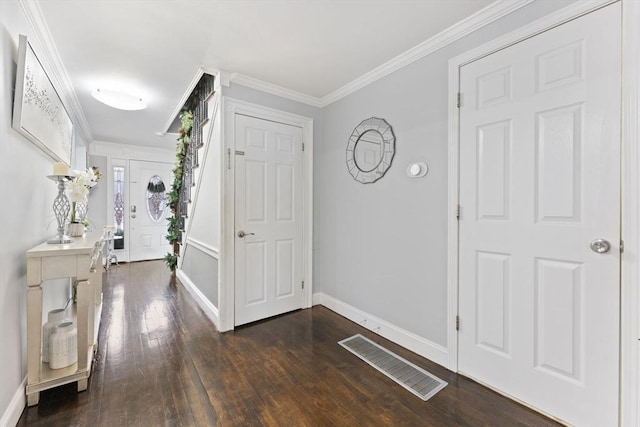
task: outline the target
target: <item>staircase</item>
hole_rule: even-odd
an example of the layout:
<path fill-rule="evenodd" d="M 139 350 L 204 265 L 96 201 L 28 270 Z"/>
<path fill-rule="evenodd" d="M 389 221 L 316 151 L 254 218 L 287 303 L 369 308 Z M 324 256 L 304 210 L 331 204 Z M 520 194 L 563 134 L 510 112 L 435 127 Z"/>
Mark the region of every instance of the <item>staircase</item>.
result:
<path fill-rule="evenodd" d="M 170 224 L 169 235 L 175 234 L 174 247 L 174 254 L 178 256 L 177 268 L 181 267 L 187 240 L 191 224 L 192 213 L 196 208 L 202 169 L 200 159 L 205 159 L 212 128 L 211 124 L 219 103 L 214 91 L 215 77 L 204 73 L 193 90 L 183 108 L 183 114 L 192 114 L 192 125 L 190 130 L 186 129 L 188 136 L 183 143 L 179 142 L 177 150 L 185 150 L 181 164 L 176 164 L 174 171 L 175 176 L 182 173 L 177 202 L 173 204 L 174 212 L 174 220 Z M 177 232 L 172 233 L 171 228 L 174 223 L 177 228 Z"/>

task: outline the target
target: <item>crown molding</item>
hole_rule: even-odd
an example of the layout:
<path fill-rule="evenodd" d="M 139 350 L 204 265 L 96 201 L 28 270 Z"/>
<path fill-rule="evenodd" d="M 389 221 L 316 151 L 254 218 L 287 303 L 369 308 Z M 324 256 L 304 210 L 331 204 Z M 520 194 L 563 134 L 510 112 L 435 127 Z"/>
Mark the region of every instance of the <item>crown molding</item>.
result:
<path fill-rule="evenodd" d="M 321 98 L 321 107 L 325 107 L 364 87 L 393 73 L 479 29 L 533 2 L 535 0 L 500 0 L 493 3 L 461 21 L 383 64 L 337 90 Z"/>
<path fill-rule="evenodd" d="M 257 79 L 252 77 L 237 73 L 231 77 L 231 81 L 236 84 L 251 88 L 288 99 L 319 108 L 323 106 L 320 98 L 305 94 L 286 88 Z"/>
<path fill-rule="evenodd" d="M 240 74 L 233 75 L 231 81 L 237 84 L 316 107 L 323 108 L 339 100 L 360 89 L 365 87 L 386 76 L 409 65 L 418 60 L 493 22 L 531 3 L 536 0 L 498 0 L 470 16 L 425 41 L 390 60 L 333 92 L 321 98 L 308 95 L 263 81 L 255 78 Z"/>
<path fill-rule="evenodd" d="M 37 0 L 19 0 L 19 3 L 33 31 L 34 37 L 41 48 L 38 52 L 38 56 L 46 68 L 49 75 L 65 106 L 69 109 L 69 113 L 72 118 L 72 122 L 79 127 L 81 133 L 87 143 L 93 141 L 93 135 L 70 78 L 63 63 L 41 9 Z"/>
<path fill-rule="evenodd" d="M 114 158 L 137 159 L 142 160 L 166 162 L 173 162 L 175 155 L 175 149 L 169 149 L 136 145 L 123 143 L 118 143 L 106 141 L 94 140 L 89 146 L 88 151 L 88 155 L 106 156 Z"/>
<path fill-rule="evenodd" d="M 312 96 L 241 74 L 231 75 L 230 79 L 233 83 L 258 90 L 318 108 L 327 106 L 424 57 L 520 8 L 525 6 L 535 0 L 499 0 L 433 37 L 401 54 L 335 91 L 321 98 Z M 70 109 L 70 113 L 80 128 L 86 140 L 90 142 L 94 139 L 87 120 L 51 35 L 37 0 L 18 0 L 34 31 L 39 44 L 44 47 L 43 55 L 46 63 L 50 65 L 49 70 L 52 78 L 61 90 L 61 96 Z M 175 119 L 203 74 L 211 71 L 199 68 L 184 94 L 171 114 L 163 129 L 163 134 L 167 133 Z"/>

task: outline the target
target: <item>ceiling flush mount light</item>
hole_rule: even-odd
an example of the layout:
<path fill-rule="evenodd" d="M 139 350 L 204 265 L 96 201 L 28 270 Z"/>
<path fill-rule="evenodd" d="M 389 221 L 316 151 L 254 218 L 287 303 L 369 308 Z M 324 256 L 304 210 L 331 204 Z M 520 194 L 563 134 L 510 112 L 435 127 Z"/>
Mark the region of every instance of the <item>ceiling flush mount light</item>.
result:
<path fill-rule="evenodd" d="M 141 98 L 122 92 L 99 88 L 94 90 L 91 94 L 95 99 L 104 104 L 117 109 L 132 111 L 145 109 L 147 106 L 145 102 Z"/>

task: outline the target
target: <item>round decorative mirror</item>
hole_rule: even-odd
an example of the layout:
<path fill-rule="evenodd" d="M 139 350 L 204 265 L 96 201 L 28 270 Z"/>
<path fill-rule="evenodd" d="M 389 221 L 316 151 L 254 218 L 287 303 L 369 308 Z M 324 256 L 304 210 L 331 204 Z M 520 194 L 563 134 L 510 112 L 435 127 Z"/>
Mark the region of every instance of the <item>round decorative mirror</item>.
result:
<path fill-rule="evenodd" d="M 353 178 L 362 183 L 372 183 L 383 177 L 390 166 L 395 153 L 395 136 L 390 125 L 383 119 L 372 117 L 361 122 L 354 130 L 350 136 L 346 151 L 346 161 L 348 169 Z"/>

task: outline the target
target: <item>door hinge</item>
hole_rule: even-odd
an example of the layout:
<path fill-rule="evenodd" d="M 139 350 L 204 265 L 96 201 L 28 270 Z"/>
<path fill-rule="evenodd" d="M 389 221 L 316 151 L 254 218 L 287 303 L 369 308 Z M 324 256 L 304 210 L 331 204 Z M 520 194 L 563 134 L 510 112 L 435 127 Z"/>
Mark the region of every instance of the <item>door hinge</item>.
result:
<path fill-rule="evenodd" d="M 456 208 L 456 219 L 460 220 L 460 215 L 461 209 L 460 205 L 457 205 Z"/>
<path fill-rule="evenodd" d="M 304 289 L 305 285 L 303 280 L 301 283 L 301 288 Z"/>
<path fill-rule="evenodd" d="M 457 94 L 457 107 L 460 108 L 461 108 L 462 104 L 462 95 L 459 91 Z"/>
<path fill-rule="evenodd" d="M 460 319 L 458 315 L 456 317 L 456 331 L 459 331 L 460 325 Z"/>
<path fill-rule="evenodd" d="M 303 141 L 302 146 L 302 150 L 304 153 L 305 149 L 305 145 Z"/>
<path fill-rule="evenodd" d="M 228 147 L 227 154 L 228 159 L 227 164 L 227 169 L 230 170 L 231 168 L 231 149 L 229 148 Z"/>
<path fill-rule="evenodd" d="M 620 240 L 620 252 L 621 254 L 624 253 L 624 241 L 622 240 Z"/>

